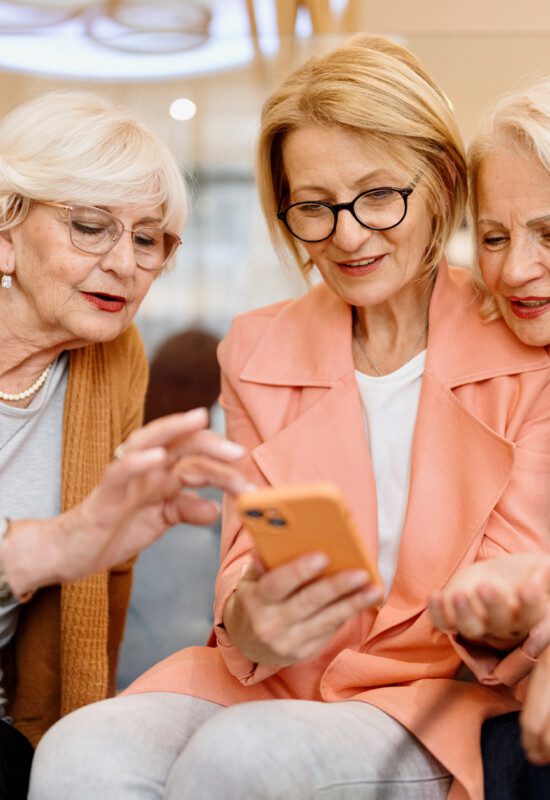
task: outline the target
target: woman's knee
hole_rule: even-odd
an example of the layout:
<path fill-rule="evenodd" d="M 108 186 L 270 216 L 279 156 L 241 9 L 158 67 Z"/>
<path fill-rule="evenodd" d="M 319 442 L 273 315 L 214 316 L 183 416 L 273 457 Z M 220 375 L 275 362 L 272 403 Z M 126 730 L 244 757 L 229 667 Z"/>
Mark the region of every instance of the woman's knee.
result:
<path fill-rule="evenodd" d="M 109 764 L 116 763 L 120 766 L 125 759 L 120 758 L 121 749 L 127 749 L 132 732 L 127 720 L 113 701 L 105 701 L 81 708 L 62 719 L 51 728 L 41 741 L 36 751 L 32 770 L 29 800 L 60 800 L 64 798 L 79 796 L 73 792 L 76 786 L 86 785 L 88 778 L 109 769 Z"/>
<path fill-rule="evenodd" d="M 166 797 L 172 800 L 185 800 L 200 796 L 206 798 L 224 797 L 229 800 L 246 796 L 270 798 L 276 786 L 280 788 L 281 774 L 290 779 L 293 772 L 293 765 L 302 761 L 297 752 L 308 733 L 303 721 L 289 714 L 285 701 L 251 702 L 226 709 L 201 726 L 174 765 L 168 777 Z"/>
<path fill-rule="evenodd" d="M 79 709 L 58 722 L 46 735 L 38 747 L 32 774 L 29 800 L 73 800 L 77 797 L 81 800 L 120 800 L 134 800 L 161 796 L 168 771 L 194 731 L 209 715 L 217 713 L 220 707 L 212 703 L 170 693 L 148 693 L 118 697 Z"/>

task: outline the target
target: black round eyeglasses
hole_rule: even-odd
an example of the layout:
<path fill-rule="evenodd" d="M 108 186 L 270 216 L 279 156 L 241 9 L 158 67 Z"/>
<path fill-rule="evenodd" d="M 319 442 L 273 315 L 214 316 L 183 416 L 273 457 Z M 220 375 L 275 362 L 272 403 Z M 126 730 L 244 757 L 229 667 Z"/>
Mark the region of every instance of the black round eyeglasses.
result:
<path fill-rule="evenodd" d="M 294 237 L 305 242 L 319 242 L 329 238 L 335 232 L 339 211 L 348 210 L 360 225 L 366 228 L 379 231 L 388 230 L 400 224 L 406 216 L 408 207 L 408 199 L 416 186 L 417 177 L 413 184 L 407 188 L 385 187 L 378 187 L 359 194 L 351 202 L 336 204 L 320 201 L 304 201 L 295 203 L 277 213 L 277 217 L 283 222 Z"/>

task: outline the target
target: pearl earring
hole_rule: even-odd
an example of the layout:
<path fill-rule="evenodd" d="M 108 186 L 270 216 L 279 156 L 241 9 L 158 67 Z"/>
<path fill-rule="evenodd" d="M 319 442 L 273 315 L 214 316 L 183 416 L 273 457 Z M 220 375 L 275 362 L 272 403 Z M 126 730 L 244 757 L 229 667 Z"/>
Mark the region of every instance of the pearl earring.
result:
<path fill-rule="evenodd" d="M 1 283 L 1 287 L 7 289 L 11 288 L 12 284 L 12 279 L 10 275 L 5 274 L 2 276 Z"/>

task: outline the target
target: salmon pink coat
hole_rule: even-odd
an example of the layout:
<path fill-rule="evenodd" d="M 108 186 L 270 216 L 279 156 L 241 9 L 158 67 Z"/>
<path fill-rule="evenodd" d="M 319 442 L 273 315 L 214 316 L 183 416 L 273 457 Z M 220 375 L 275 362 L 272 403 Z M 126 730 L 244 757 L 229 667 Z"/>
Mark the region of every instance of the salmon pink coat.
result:
<path fill-rule="evenodd" d="M 354 616 L 315 657 L 279 670 L 247 661 L 231 643 L 221 623 L 224 604 L 235 588 L 251 549 L 251 541 L 241 527 L 232 501 L 226 500 L 221 564 L 215 603 L 216 628 L 208 646 L 185 649 L 156 665 L 130 687 L 129 692 L 164 691 L 189 694 L 225 705 L 260 699 L 291 698 L 325 701 L 362 700 L 381 708 L 410 730 L 454 776 L 450 800 L 483 800 L 483 784 L 479 737 L 483 719 L 519 708 L 513 687 L 524 679 L 532 665 L 519 649 L 503 658 L 493 651 L 463 645 L 433 627 L 427 607 L 429 594 L 442 589 L 457 570 L 477 559 L 550 547 L 550 356 L 545 349 L 522 345 L 501 320 L 486 324 L 481 321 L 468 271 L 448 268 L 443 262 L 439 269 L 430 309 L 428 350 L 413 445 L 409 497 L 395 580 L 382 608 Z M 222 401 L 227 414 L 227 435 L 251 451 L 244 465 L 250 481 L 260 485 L 304 481 L 332 480 L 341 487 L 369 551 L 377 557 L 377 497 L 352 357 L 352 316 L 350 307 L 321 283 L 304 296 L 239 316 L 219 350 L 223 377 Z M 466 682 L 454 678 L 463 660 L 479 680 Z"/>

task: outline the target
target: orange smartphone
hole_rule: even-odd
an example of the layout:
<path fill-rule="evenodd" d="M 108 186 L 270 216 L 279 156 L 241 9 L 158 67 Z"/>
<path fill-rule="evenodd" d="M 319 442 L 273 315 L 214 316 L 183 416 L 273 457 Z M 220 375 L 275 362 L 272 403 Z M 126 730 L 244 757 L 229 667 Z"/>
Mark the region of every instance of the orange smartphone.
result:
<path fill-rule="evenodd" d="M 244 493 L 237 498 L 237 505 L 244 524 L 254 541 L 259 554 L 268 569 L 285 563 L 309 552 L 321 551 L 328 555 L 330 560 L 322 574 L 327 575 L 346 569 L 365 569 L 371 574 L 372 580 L 382 585 L 376 566 L 368 554 L 347 508 L 342 493 L 336 485 L 328 482 L 287 485 Z"/>

